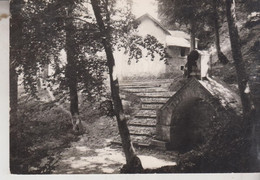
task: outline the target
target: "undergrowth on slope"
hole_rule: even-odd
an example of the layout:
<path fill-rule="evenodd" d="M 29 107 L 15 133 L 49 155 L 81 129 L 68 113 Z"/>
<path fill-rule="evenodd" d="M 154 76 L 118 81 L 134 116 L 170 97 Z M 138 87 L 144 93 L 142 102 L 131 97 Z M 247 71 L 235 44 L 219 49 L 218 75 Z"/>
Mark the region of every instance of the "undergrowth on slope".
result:
<path fill-rule="evenodd" d="M 16 174 L 39 174 L 43 173 L 47 174 L 51 172 L 59 158 L 59 154 L 67 147 L 69 147 L 71 142 L 78 140 L 80 134 L 76 133 L 72 130 L 72 126 L 70 117 L 68 110 L 64 111 L 64 107 L 69 107 L 64 103 L 62 108 L 53 102 L 44 102 L 34 99 L 20 98 L 18 108 L 18 117 L 17 122 L 10 122 L 10 172 Z M 86 102 L 80 105 L 80 118 L 84 121 L 93 122 L 98 115 L 99 117 L 99 110 L 92 104 Z"/>

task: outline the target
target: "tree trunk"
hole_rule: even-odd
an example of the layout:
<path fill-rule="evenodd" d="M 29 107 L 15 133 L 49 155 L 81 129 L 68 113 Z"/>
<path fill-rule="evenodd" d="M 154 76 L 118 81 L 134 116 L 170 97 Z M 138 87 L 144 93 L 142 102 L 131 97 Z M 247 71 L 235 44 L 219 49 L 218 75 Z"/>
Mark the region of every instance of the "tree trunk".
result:
<path fill-rule="evenodd" d="M 134 151 L 134 149 L 131 142 L 129 130 L 127 126 L 126 120 L 124 117 L 123 112 L 123 108 L 121 100 L 119 94 L 119 86 L 118 79 L 113 77 L 113 69 L 115 65 L 115 62 L 111 45 L 109 42 L 110 36 L 110 32 L 107 32 L 107 30 L 105 27 L 101 14 L 101 10 L 99 6 L 100 2 L 97 0 L 91 0 L 91 2 L 99 29 L 102 35 L 102 41 L 105 51 L 107 58 L 107 63 L 109 71 L 110 82 L 111 90 L 111 94 L 113 102 L 114 111 L 117 121 L 123 149 L 125 154 L 126 160 L 126 165 L 124 171 L 125 172 L 137 172 L 142 170 L 142 166 L 140 160 L 136 155 Z"/>
<path fill-rule="evenodd" d="M 24 6 L 24 2 L 20 0 L 11 0 L 10 3 L 11 8 L 10 9 L 11 16 L 10 21 L 10 51 L 9 74 L 9 93 L 10 117 L 9 125 L 10 125 L 9 131 L 10 141 L 9 139 L 10 147 L 9 145 L 10 151 L 9 161 L 10 163 L 10 173 L 16 173 L 27 172 L 27 168 L 21 168 L 21 162 L 16 160 L 19 160 L 25 151 L 26 148 L 21 147 L 21 137 L 23 129 L 19 126 L 23 123 L 23 119 L 18 119 L 17 113 L 18 109 L 18 77 L 17 68 L 19 64 L 22 60 L 22 54 L 21 56 L 22 48 L 21 42 L 23 42 L 22 36 L 23 23 L 24 19 L 23 19 L 21 14 L 23 6 Z"/>
<path fill-rule="evenodd" d="M 190 23 L 190 44 L 191 42 L 190 47 L 190 51 L 195 50 L 196 46 L 196 40 L 195 37 L 196 39 L 195 34 L 196 34 L 195 31 L 195 24 L 194 20 L 191 20 Z"/>
<path fill-rule="evenodd" d="M 66 49 L 67 59 L 66 72 L 66 76 L 68 84 L 70 97 L 70 111 L 72 116 L 72 120 L 73 130 L 77 132 L 81 131 L 82 129 L 82 125 L 80 120 L 78 116 L 79 115 L 77 87 L 77 67 L 75 58 L 74 53 L 75 55 L 73 44 L 74 43 L 72 33 L 74 32 L 74 28 L 73 23 L 71 16 L 73 10 L 72 6 L 68 8 L 68 16 L 65 23 L 66 23 L 65 27 L 66 35 Z"/>
<path fill-rule="evenodd" d="M 24 5 L 24 1 L 18 0 L 13 0 L 9 2 L 12 6 L 11 10 L 10 8 L 11 13 L 10 24 L 10 61 L 9 68 L 10 72 L 9 76 L 10 90 L 10 123 L 19 123 L 17 120 L 17 116 L 18 96 L 18 76 L 16 68 L 17 68 L 18 64 L 18 58 L 21 58 L 21 52 L 22 46 L 21 48 L 22 36 L 23 20 L 21 14 L 22 9 Z"/>
<path fill-rule="evenodd" d="M 9 76 L 10 80 L 10 122 L 12 123 L 16 123 L 17 118 L 17 114 L 18 98 L 18 76 L 16 71 L 16 67 L 13 65 L 12 64 L 12 60 L 10 60 L 10 72 Z"/>
<path fill-rule="evenodd" d="M 243 109 L 243 118 L 244 128 L 247 134 L 251 139 L 252 140 L 251 149 L 252 156 L 254 156 L 253 159 L 256 159 L 256 151 L 254 141 L 255 138 L 253 133 L 255 128 L 253 102 L 250 95 L 250 92 L 248 80 L 248 76 L 246 73 L 245 65 L 242 57 L 241 48 L 240 38 L 238 32 L 238 28 L 236 27 L 235 20 L 236 19 L 235 14 L 235 8 L 231 8 L 234 4 L 233 0 L 226 0 L 226 14 L 228 25 L 230 38 L 232 54 L 234 61 L 235 67 L 236 69 L 238 86 L 241 100 Z"/>
<path fill-rule="evenodd" d="M 49 63 L 46 63 L 43 68 L 43 78 L 42 76 L 44 83 L 46 83 L 49 73 Z"/>
<path fill-rule="evenodd" d="M 227 64 L 229 61 L 226 56 L 225 56 L 221 50 L 220 45 L 219 29 L 218 15 L 217 11 L 217 7 L 216 0 L 213 0 L 213 6 L 214 20 L 213 20 L 214 22 L 214 26 L 215 40 L 216 49 L 219 61 L 223 64 Z"/>
<path fill-rule="evenodd" d="M 229 30 L 232 54 L 234 61 L 237 74 L 237 78 L 240 95 L 243 108 L 243 112 L 245 116 L 246 115 L 250 113 L 252 109 L 249 93 L 246 93 L 245 90 L 247 88 L 248 84 L 248 77 L 246 73 L 245 66 L 242 56 L 241 49 L 240 36 L 239 38 L 238 30 L 235 24 L 235 15 L 231 10 L 232 0 L 226 0 L 226 13 Z"/>

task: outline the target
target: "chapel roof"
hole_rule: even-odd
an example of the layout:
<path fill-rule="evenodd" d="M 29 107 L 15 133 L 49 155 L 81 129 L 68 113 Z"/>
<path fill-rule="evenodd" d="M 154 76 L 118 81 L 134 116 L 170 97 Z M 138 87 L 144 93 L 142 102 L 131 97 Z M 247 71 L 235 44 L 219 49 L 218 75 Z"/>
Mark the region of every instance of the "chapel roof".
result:
<path fill-rule="evenodd" d="M 138 21 L 139 21 L 147 17 L 150 19 L 164 31 L 167 35 L 171 35 L 171 34 L 159 21 L 150 15 L 150 14 L 147 13 L 143 15 L 136 19 Z"/>
<path fill-rule="evenodd" d="M 177 37 L 169 35 L 167 35 L 166 38 L 166 46 L 176 46 L 189 48 L 190 46 L 190 42 L 186 39 L 182 37 Z"/>
<path fill-rule="evenodd" d="M 143 15 L 136 19 L 137 21 L 141 21 L 146 18 L 149 18 L 151 20 L 166 33 L 166 40 L 165 42 L 166 46 L 173 46 L 184 47 L 189 48 L 190 46 L 190 35 L 187 33 L 183 31 L 177 30 L 169 30 L 164 27 L 158 20 L 150 15 L 150 14 L 147 13 Z M 196 40 L 198 40 L 197 37 Z"/>

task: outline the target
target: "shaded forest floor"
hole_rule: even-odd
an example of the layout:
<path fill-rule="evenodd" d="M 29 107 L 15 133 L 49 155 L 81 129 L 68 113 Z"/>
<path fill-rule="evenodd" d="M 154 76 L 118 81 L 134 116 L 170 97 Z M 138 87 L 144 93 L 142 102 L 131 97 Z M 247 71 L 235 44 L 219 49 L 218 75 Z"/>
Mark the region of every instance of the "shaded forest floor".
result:
<path fill-rule="evenodd" d="M 98 174 L 103 173 L 119 173 L 121 168 L 125 162 L 124 155 L 120 146 L 113 145 L 110 143 L 117 133 L 117 127 L 115 119 L 104 117 L 99 118 L 93 123 L 90 124 L 83 122 L 84 127 L 86 127 L 86 133 L 80 136 L 80 140 L 75 142 L 71 143 L 71 147 L 65 149 L 61 154 L 59 162 L 57 163 L 53 173 L 64 174 L 70 173 L 83 174 L 87 174 L 94 173 Z M 171 165 L 175 165 L 173 153 L 170 157 L 168 151 L 168 154 L 161 151 L 145 149 L 141 149 L 137 148 L 136 151 L 140 158 L 144 167 L 147 168 L 157 168 L 162 166 Z"/>
<path fill-rule="evenodd" d="M 72 127 L 67 109 L 69 104 L 64 103 L 63 108 L 58 106 L 52 101 L 42 101 L 33 99 L 23 95 L 19 100 L 19 113 L 18 115 L 19 123 L 11 123 L 10 130 L 10 139 L 11 147 L 10 156 L 11 172 L 17 174 L 82 174 L 119 173 L 121 168 L 125 162 L 125 158 L 121 146 L 110 143 L 118 134 L 118 130 L 116 120 L 110 117 L 104 116 L 100 111 L 98 105 L 94 105 L 86 102 L 81 104 L 80 109 L 80 116 L 85 131 L 78 135 L 72 131 Z M 140 158 L 144 168 L 158 168 L 162 166 L 175 165 L 177 154 L 173 152 L 144 148 L 136 148 L 136 153 Z"/>
<path fill-rule="evenodd" d="M 56 158 L 63 149 L 70 146 L 70 142 L 78 140 L 78 135 L 72 131 L 72 126 L 70 122 L 69 117 L 63 110 L 55 106 L 54 102 L 48 102 L 48 103 L 36 100 L 24 96 L 19 99 L 18 114 L 18 118 L 17 122 L 10 122 L 10 169 L 12 173 L 19 174 L 25 174 L 30 173 L 34 174 L 43 173 L 50 173 L 53 167 L 57 160 Z"/>

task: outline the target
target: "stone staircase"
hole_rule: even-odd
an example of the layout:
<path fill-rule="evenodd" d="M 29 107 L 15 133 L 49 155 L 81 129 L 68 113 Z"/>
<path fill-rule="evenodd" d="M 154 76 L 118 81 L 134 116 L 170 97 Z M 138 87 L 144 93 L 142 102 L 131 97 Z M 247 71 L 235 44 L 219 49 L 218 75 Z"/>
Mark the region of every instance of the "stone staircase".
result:
<path fill-rule="evenodd" d="M 156 115 L 157 109 L 161 107 L 165 103 L 167 102 L 170 97 L 175 93 L 173 92 L 169 92 L 167 87 L 171 84 L 172 80 L 153 80 L 144 82 L 138 81 L 126 81 L 120 82 L 120 89 L 121 93 L 132 93 L 139 97 L 141 101 L 141 107 L 140 109 L 133 118 L 132 116 L 128 122 L 128 126 L 130 133 L 131 139 L 134 145 L 136 146 L 149 147 L 153 138 L 155 137 L 156 127 Z M 114 143 L 122 144 L 119 136 L 115 138 Z"/>

